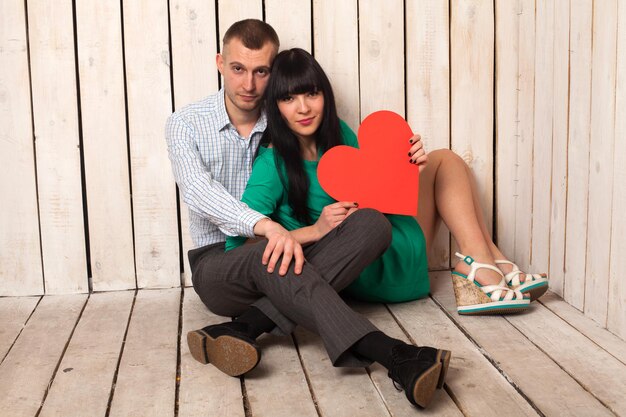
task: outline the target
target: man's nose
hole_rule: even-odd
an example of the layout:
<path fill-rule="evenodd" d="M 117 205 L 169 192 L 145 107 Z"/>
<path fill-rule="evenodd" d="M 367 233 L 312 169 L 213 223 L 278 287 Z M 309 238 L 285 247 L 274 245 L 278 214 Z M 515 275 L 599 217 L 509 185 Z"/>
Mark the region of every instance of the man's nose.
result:
<path fill-rule="evenodd" d="M 254 74 L 250 73 L 246 75 L 243 86 L 246 91 L 253 91 L 255 88 L 255 83 Z"/>

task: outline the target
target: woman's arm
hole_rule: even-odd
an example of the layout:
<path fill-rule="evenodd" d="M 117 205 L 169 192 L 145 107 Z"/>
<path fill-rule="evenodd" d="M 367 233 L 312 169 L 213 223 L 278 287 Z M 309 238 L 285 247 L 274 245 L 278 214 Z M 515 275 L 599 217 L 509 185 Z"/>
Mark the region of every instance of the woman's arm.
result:
<path fill-rule="evenodd" d="M 307 226 L 302 228 L 291 231 L 292 236 L 302 245 L 307 245 L 305 244 L 313 243 L 319 241 L 322 237 L 317 229 L 314 225 L 310 225 L 312 226 Z"/>
<path fill-rule="evenodd" d="M 294 230 L 291 232 L 294 237 L 302 245 L 318 241 L 339 224 L 350 214 L 357 209 L 358 204 L 351 202 L 337 202 L 324 207 L 318 219 L 315 224 Z M 342 142 L 346 145 L 358 148 L 358 142 L 355 134 L 345 122 L 340 121 L 340 126 L 342 138 Z"/>
<path fill-rule="evenodd" d="M 316 242 L 341 223 L 352 211 L 358 207 L 358 204 L 353 202 L 337 202 L 324 207 L 317 221 L 312 225 L 297 229 L 291 232 L 294 237 L 301 245 Z"/>

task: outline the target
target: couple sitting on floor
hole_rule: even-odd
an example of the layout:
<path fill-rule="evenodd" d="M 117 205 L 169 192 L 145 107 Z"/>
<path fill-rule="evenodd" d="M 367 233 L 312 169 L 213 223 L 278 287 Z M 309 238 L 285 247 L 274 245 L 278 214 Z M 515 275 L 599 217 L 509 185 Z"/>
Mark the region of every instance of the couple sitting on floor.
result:
<path fill-rule="evenodd" d="M 386 335 L 345 303 L 339 292 L 367 301 L 400 302 L 425 297 L 429 291 L 426 250 L 432 242 L 441 219 L 446 223 L 462 251 L 452 276 L 459 314 L 495 314 L 523 311 L 548 288 L 546 276 L 523 273 L 498 250 L 486 228 L 471 171 L 463 160 L 447 149 L 425 153 L 420 136 L 415 134 L 407 145 L 407 162 L 420 166 L 419 216 L 383 215 L 372 209 L 358 209 L 358 202 L 336 202 L 318 185 L 317 166 L 322 153 L 337 145 L 359 146 L 352 130 L 338 117 L 330 81 L 316 60 L 306 51 L 296 48 L 278 53 L 279 40 L 271 26 L 253 19 L 236 22 L 224 35 L 222 53 L 217 55 L 217 65 L 225 84 L 218 93 L 175 112 L 167 122 L 166 134 L 173 171 L 185 203 L 189 206 L 192 237 L 197 248 L 189 252 L 194 288 L 206 306 L 216 314 L 234 317 L 234 321 L 206 327 L 187 334 L 190 352 L 197 361 L 212 364 L 232 377 L 244 374 L 256 366 L 262 355 L 254 340 L 263 333 L 290 334 L 297 324 L 319 334 L 334 366 L 366 366 L 376 361 L 388 369 L 390 378 L 402 387 L 412 405 L 427 406 L 436 390 L 442 388 L 451 356 L 448 350 L 410 345 Z"/>

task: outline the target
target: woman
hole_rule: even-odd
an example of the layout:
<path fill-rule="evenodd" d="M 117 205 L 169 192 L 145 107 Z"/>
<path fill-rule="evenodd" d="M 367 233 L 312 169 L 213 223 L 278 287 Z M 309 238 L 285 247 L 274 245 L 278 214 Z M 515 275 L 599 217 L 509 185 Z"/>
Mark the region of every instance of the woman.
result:
<path fill-rule="evenodd" d="M 266 90 L 274 105 L 268 107 L 268 119 L 284 124 L 269 123 L 264 136 L 269 147 L 261 147 L 255 163 L 255 172 L 246 191 L 247 201 L 259 211 L 270 215 L 284 225 L 304 248 L 304 252 L 310 261 L 305 266 L 307 271 L 317 271 L 324 282 L 313 281 L 308 287 L 306 277 L 286 277 L 279 280 L 280 286 L 294 288 L 292 299 L 296 302 L 311 307 L 302 313 L 295 312 L 278 298 L 276 308 L 294 322 L 320 334 L 330 358 L 334 366 L 366 366 L 374 360 L 388 369 L 390 378 L 401 387 L 412 404 L 424 407 L 430 402 L 436 389 L 443 386 L 451 355 L 449 351 L 428 347 L 418 347 L 390 337 L 376 328 L 363 317 L 351 317 L 357 314 L 336 294 L 358 278 L 364 267 L 383 253 L 391 241 L 390 224 L 379 212 L 369 209 L 360 210 L 344 222 L 345 217 L 356 210 L 355 202 L 335 202 L 322 191 L 318 183 L 313 184 L 317 157 L 326 150 L 343 142 L 341 132 L 352 134 L 352 143 L 356 146 L 356 140 L 348 127 L 341 123 L 337 117 L 330 83 L 320 66 L 309 54 L 301 50 L 293 50 L 279 54 L 274 62 L 276 77 L 271 77 Z M 279 325 L 253 307 L 236 317 L 234 323 L 252 324 L 256 329 L 248 340 L 253 362 L 258 362 L 253 339 Z M 301 117 L 289 92 L 294 92 L 311 104 L 311 111 L 305 118 Z M 333 254 L 341 252 L 344 264 L 323 263 L 330 255 L 323 256 L 324 245 L 334 247 Z M 364 243 L 383 243 L 375 252 L 369 250 L 360 258 L 367 257 L 367 262 L 351 261 L 351 256 L 363 251 Z M 301 74 L 305 82 L 297 85 L 285 78 L 283 71 L 294 65 L 295 74 Z M 267 273 L 256 280 L 258 292 L 262 295 L 267 282 L 275 282 L 275 273 Z M 203 363 L 216 361 L 201 358 L 207 350 L 203 347 L 194 348 L 196 336 L 191 331 L 190 352 L 200 352 L 199 359 Z M 232 250 L 245 242 L 245 238 L 228 238 L 225 250 Z M 316 298 L 338 299 L 335 304 L 319 304 L 308 295 L 323 294 Z M 352 327 L 360 328 L 363 336 L 357 339 L 345 334 Z M 323 330 L 336 329 L 332 338 L 324 338 Z M 374 230 L 383 228 L 374 224 L 383 223 L 385 232 L 372 236 Z M 333 345 L 342 345 L 341 355 L 333 354 Z M 346 353 L 356 359 L 349 362 L 341 360 Z M 417 296 L 428 293 L 426 280 L 426 287 Z M 314 211 L 318 204 L 322 213 Z M 290 140 L 280 141 L 283 135 Z M 210 341 L 217 344 L 217 337 Z M 415 223 L 414 231 L 420 231 Z M 315 224 L 310 220 L 315 215 Z M 351 233 L 355 228 L 359 233 Z"/>
<path fill-rule="evenodd" d="M 520 271 L 507 271 L 513 280 L 522 278 L 521 286 L 516 291 L 507 286 L 494 258 L 505 259 L 490 238 L 483 220 L 469 169 L 461 159 L 448 150 L 434 151 L 427 157 L 418 136 L 413 136 L 409 162 L 418 164 L 421 168 L 418 225 L 412 217 L 387 215 L 393 227 L 392 243 L 389 249 L 363 272 L 357 281 L 346 289 L 347 294 L 369 301 L 396 302 L 416 299 L 427 295 L 429 289 L 426 258 L 426 248 L 434 237 L 440 218 L 446 222 L 465 255 L 457 254 L 464 261 L 458 263 L 452 274 L 459 314 L 505 313 L 525 310 L 530 301 L 519 289 L 527 293 L 548 283 L 545 279 L 536 277 L 526 284 Z M 353 202 L 336 202 L 322 190 L 317 179 L 317 162 L 324 152 L 336 145 L 358 146 L 355 135 L 337 116 L 332 90 L 325 74 L 313 57 L 305 51 L 296 48 L 281 52 L 275 59 L 265 97 L 268 125 L 252 173 L 242 200 L 252 208 L 271 217 L 290 231 L 303 246 L 319 240 L 356 209 Z M 246 238 L 229 238 L 225 247 L 229 250 L 244 243 Z M 513 266 L 501 263 L 502 268 Z"/>

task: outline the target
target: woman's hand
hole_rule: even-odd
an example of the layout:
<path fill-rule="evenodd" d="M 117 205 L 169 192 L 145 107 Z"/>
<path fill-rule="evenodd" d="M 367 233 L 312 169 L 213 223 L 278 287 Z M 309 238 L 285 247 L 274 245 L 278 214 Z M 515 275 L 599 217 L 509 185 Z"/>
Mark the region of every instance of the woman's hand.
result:
<path fill-rule="evenodd" d="M 343 221 L 346 217 L 354 212 L 357 208 L 359 204 L 352 202 L 337 202 L 332 204 L 331 204 L 324 207 L 318 219 L 314 225 L 318 233 L 320 239 Z"/>
<path fill-rule="evenodd" d="M 409 141 L 412 145 L 410 149 L 408 154 L 410 158 L 408 162 L 418 165 L 419 170 L 421 173 L 426 166 L 428 162 L 428 157 L 424 148 L 421 139 L 421 135 L 417 134 L 411 137 Z"/>

